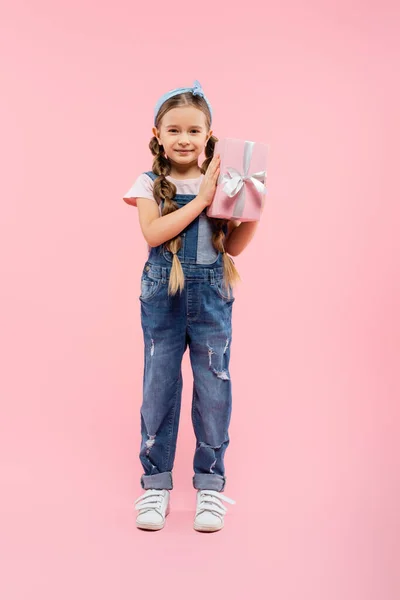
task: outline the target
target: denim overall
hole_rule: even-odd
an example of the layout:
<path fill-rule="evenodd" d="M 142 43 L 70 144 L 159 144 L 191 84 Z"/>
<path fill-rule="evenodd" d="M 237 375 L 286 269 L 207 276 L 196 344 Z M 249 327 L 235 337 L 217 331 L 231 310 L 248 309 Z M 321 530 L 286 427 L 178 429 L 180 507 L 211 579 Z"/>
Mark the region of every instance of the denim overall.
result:
<path fill-rule="evenodd" d="M 192 420 L 196 441 L 193 466 L 194 470 L 193 485 L 196 489 L 209 489 L 221 492 L 225 486 L 224 454 L 229 443 L 228 431 L 232 406 L 232 394 L 229 370 L 230 348 L 232 336 L 231 319 L 234 297 L 230 287 L 231 299 L 223 285 L 223 255 L 213 248 L 210 241 L 211 227 L 205 210 L 181 232 L 182 245 L 177 253 L 185 276 L 184 291 L 168 296 L 168 284 L 174 256 L 161 245 L 151 248 L 142 273 L 140 301 L 144 346 L 143 402 L 140 410 L 142 439 L 139 456 L 144 470 L 141 480 L 142 489 L 173 489 L 172 475 L 179 423 L 183 382 L 181 368 L 182 357 L 189 344 L 190 360 L 193 373 Z M 180 208 L 191 201 L 196 195 L 176 194 L 174 198 Z M 150 171 L 145 173 L 154 180 L 159 176 Z"/>

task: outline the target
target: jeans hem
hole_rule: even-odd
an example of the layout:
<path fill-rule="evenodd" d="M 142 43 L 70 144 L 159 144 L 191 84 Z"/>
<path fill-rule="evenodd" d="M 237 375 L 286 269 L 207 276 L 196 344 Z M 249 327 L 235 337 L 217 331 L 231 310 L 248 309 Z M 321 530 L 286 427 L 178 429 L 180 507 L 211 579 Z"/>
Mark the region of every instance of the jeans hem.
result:
<path fill-rule="evenodd" d="M 198 490 L 211 490 L 221 492 L 224 490 L 226 482 L 226 477 L 217 474 L 197 473 L 193 477 L 193 487 Z"/>
<path fill-rule="evenodd" d="M 150 475 L 141 475 L 141 485 L 143 489 L 162 489 L 173 490 L 172 472 L 163 472 Z"/>

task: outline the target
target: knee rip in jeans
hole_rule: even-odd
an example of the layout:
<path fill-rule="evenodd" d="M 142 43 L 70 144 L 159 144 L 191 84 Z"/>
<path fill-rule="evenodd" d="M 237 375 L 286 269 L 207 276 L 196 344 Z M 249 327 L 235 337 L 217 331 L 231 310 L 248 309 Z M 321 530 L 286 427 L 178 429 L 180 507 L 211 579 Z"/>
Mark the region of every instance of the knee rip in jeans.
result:
<path fill-rule="evenodd" d="M 223 380 L 230 380 L 229 375 L 226 369 L 219 370 L 215 369 L 212 365 L 212 358 L 211 358 L 213 354 L 216 354 L 211 346 L 208 343 L 208 348 L 209 366 L 210 368 L 214 373 L 217 377 Z M 223 352 L 223 356 L 225 354 L 229 344 L 229 339 L 227 339 L 225 345 Z"/>
<path fill-rule="evenodd" d="M 149 439 L 146 442 L 146 455 L 148 456 L 150 452 L 150 451 L 153 446 L 155 442 L 156 435 L 151 435 L 147 434 Z"/>

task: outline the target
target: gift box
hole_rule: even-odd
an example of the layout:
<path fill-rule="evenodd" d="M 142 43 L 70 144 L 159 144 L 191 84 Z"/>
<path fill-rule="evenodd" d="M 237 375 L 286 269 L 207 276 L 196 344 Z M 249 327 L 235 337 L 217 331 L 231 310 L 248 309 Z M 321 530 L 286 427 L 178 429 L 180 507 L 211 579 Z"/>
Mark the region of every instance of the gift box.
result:
<path fill-rule="evenodd" d="M 206 213 L 208 217 L 244 221 L 255 221 L 260 220 L 262 207 L 266 190 L 265 183 L 267 155 L 268 146 L 263 143 L 231 138 L 225 138 L 215 143 L 214 154 L 220 154 L 220 172 L 214 198 Z"/>

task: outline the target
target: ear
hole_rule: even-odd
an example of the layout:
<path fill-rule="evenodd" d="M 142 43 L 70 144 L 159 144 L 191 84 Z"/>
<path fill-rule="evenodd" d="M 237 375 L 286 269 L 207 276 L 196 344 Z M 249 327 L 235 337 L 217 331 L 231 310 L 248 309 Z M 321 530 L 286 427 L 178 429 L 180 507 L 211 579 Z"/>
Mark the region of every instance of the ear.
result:
<path fill-rule="evenodd" d="M 157 142 L 158 141 L 160 145 L 161 143 L 159 139 L 159 133 L 156 127 L 153 127 L 152 130 L 153 135 L 157 138 Z"/>

